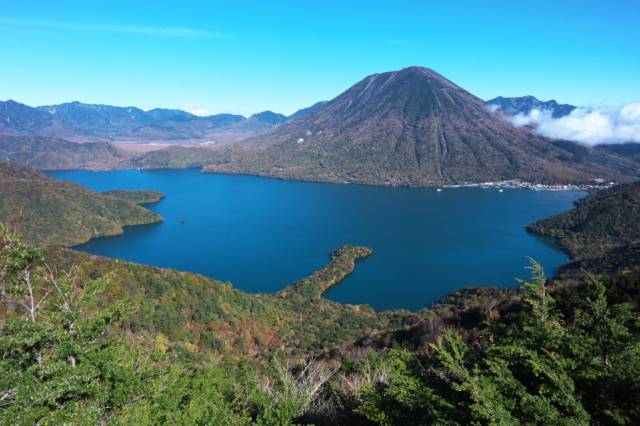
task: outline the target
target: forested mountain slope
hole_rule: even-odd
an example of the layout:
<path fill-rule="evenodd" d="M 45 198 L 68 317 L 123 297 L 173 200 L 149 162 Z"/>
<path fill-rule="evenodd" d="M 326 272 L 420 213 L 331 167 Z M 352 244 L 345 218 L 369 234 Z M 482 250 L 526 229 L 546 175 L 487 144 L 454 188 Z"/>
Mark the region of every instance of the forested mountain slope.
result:
<path fill-rule="evenodd" d="M 124 226 L 133 225 L 148 224 L 161 221 L 161 217 L 138 205 L 141 201 L 146 202 L 154 202 L 162 198 L 162 194 L 155 191 L 138 193 L 116 192 L 104 194 L 97 193 L 74 183 L 55 180 L 36 170 L 7 163 L 0 163 L 0 221 L 10 225 L 28 241 L 40 244 L 77 245 L 95 237 L 121 234 Z"/>
<path fill-rule="evenodd" d="M 131 154 L 122 150 L 111 144 L 104 142 L 75 143 L 62 139 L 49 137 L 31 136 L 14 136 L 0 135 L 0 160 L 33 167 L 44 170 L 87 169 L 104 169 L 126 167 Z"/>
<path fill-rule="evenodd" d="M 574 209 L 550 218 L 539 221 L 528 228 L 533 232 L 552 237 L 577 260 L 596 259 L 623 252 L 629 256 L 628 262 L 630 266 L 633 260 L 638 260 L 638 257 L 632 255 L 640 244 L 640 182 L 635 182 L 630 184 L 622 185 L 594 193 L 578 201 Z"/>
<path fill-rule="evenodd" d="M 640 174 L 638 167 L 615 155 L 569 142 L 558 143 L 535 135 L 527 129 L 515 127 L 500 116 L 491 112 L 486 103 L 431 69 L 411 66 L 403 70 L 370 75 L 335 98 L 299 118 L 286 123 L 267 133 L 236 144 L 211 162 L 204 170 L 214 172 L 245 173 L 285 178 L 338 182 L 402 185 L 435 185 L 520 179 L 540 183 L 586 183 L 596 178 L 623 181 Z M 586 149 L 590 155 L 578 152 Z"/>

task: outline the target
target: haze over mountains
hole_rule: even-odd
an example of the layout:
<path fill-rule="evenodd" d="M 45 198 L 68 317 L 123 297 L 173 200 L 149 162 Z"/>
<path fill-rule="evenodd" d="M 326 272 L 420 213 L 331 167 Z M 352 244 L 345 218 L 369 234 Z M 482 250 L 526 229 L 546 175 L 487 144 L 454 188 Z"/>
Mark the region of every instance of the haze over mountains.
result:
<path fill-rule="evenodd" d="M 399 185 L 429 185 L 458 184 L 515 179 L 539 183 L 585 183 L 597 179 L 624 181 L 640 176 L 638 159 L 633 148 L 628 150 L 592 148 L 572 142 L 554 140 L 536 135 L 529 128 L 513 126 L 502 114 L 493 113 L 496 108 L 507 114 L 526 114 L 535 108 L 545 110 L 557 117 L 568 115 L 575 107 L 554 101 L 542 102 L 531 96 L 493 99 L 487 103 L 430 69 L 419 67 L 368 76 L 332 100 L 319 102 L 288 117 L 268 111 L 247 117 L 228 114 L 200 117 L 181 110 L 157 109 L 146 111 L 137 108 L 71 103 L 33 108 L 10 100 L 0 104 L 0 141 L 0 158 L 47 169 L 66 168 L 127 168 L 201 167 L 210 172 L 239 173 L 319 181 Z M 103 141 L 126 142 L 167 142 L 182 144 L 159 151 L 137 154 L 125 152 Z M 61 139 L 95 143 L 81 146 Z"/>

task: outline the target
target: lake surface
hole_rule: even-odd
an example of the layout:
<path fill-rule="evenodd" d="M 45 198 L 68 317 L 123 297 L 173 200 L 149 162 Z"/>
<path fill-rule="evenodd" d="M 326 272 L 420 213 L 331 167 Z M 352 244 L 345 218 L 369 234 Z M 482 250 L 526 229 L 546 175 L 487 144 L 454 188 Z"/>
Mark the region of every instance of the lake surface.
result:
<path fill-rule="evenodd" d="M 585 194 L 578 192 L 565 192 L 481 189 L 477 188 L 443 189 L 440 193 L 432 188 L 399 188 L 309 183 L 242 176 L 205 174 L 195 170 L 128 171 L 101 172 L 79 171 L 50 172 L 51 176 L 80 183 L 98 191 L 113 189 L 152 189 L 162 191 L 168 198 L 148 207 L 165 218 L 164 223 L 128 228 L 122 236 L 96 239 L 76 248 L 90 253 L 194 272 L 232 283 L 235 287 L 251 292 L 270 292 L 278 290 L 324 266 L 331 251 L 345 244 L 364 245 L 374 248 L 374 255 L 359 264 L 352 275 L 325 295 L 331 300 L 349 303 L 368 303 L 377 309 L 394 308 L 417 309 L 428 305 L 455 289 L 471 286 L 516 286 L 515 277 L 529 277 L 527 256 L 537 259 L 551 275 L 567 260 L 566 256 L 548 242 L 526 232 L 525 226 L 534 221 L 570 209 L 574 201 Z"/>

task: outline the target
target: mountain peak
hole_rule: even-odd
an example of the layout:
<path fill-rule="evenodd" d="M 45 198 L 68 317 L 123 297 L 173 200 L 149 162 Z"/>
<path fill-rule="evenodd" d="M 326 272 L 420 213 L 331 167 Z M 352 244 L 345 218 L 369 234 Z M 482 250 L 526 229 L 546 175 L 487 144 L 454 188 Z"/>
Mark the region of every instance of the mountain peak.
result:
<path fill-rule="evenodd" d="M 477 102 L 483 102 L 432 69 L 418 66 L 412 66 L 400 70 L 370 75 L 339 96 L 347 94 L 356 94 L 358 98 L 367 99 L 379 98 L 378 100 L 383 102 L 400 100 L 402 102 L 414 101 L 425 107 L 427 112 L 432 110 L 427 103 L 436 103 L 440 106 L 449 102 L 455 97 L 466 97 L 468 101 Z M 440 103 L 435 99 L 440 99 Z"/>
<path fill-rule="evenodd" d="M 253 114 L 250 118 L 251 118 L 266 122 L 274 125 L 282 123 L 288 118 L 282 114 L 276 113 L 270 110 L 266 110 L 258 113 Z"/>
<path fill-rule="evenodd" d="M 442 75 L 433 70 L 433 69 L 421 66 L 410 66 L 397 71 L 400 73 L 409 74 L 413 73 L 414 74 L 421 74 L 430 76 L 435 77 L 440 77 L 444 78 Z"/>
<path fill-rule="evenodd" d="M 443 76 L 432 69 L 420 66 L 411 66 L 399 70 L 391 71 L 380 73 L 376 73 L 368 76 L 364 79 L 393 78 L 401 77 L 406 78 L 423 78 L 425 77 L 453 84 L 447 79 Z"/>
<path fill-rule="evenodd" d="M 398 71 L 392 72 L 400 76 L 420 78 L 424 78 L 441 82 L 442 83 L 453 86 L 458 87 L 458 86 L 436 71 L 430 68 L 419 66 L 411 66 Z"/>
<path fill-rule="evenodd" d="M 537 136 L 524 129 L 515 127 L 499 116 L 492 113 L 485 102 L 429 68 L 413 66 L 401 70 L 369 75 L 321 107 L 279 126 L 271 132 L 243 142 L 246 147 L 259 147 L 255 152 L 245 151 L 231 162 L 208 166 L 210 171 L 259 174 L 269 176 L 333 181 L 401 185 L 434 185 L 519 179 L 537 182 L 583 182 L 599 176 L 618 176 L 616 171 L 594 164 L 573 162 L 572 146 L 566 149 L 551 141 Z"/>
<path fill-rule="evenodd" d="M 413 66 L 401 70 L 369 75 L 322 108 L 322 117 L 315 117 L 316 127 L 327 127 L 338 128 L 360 122 L 369 121 L 370 115 L 373 111 L 384 115 L 385 120 L 390 119 L 394 127 L 402 121 L 410 127 L 417 124 L 419 120 L 441 115 L 448 111 L 464 115 L 466 119 L 474 119 L 486 109 L 484 102 L 463 89 L 436 72 L 428 68 Z M 313 116 L 307 116 L 306 120 L 312 120 Z"/>
<path fill-rule="evenodd" d="M 569 114 L 577 107 L 567 104 L 560 104 L 554 100 L 542 101 L 531 95 L 525 95 L 527 96 L 515 97 L 504 97 L 500 96 L 486 102 L 487 104 L 492 105 L 509 114 L 528 114 L 533 110 L 540 110 L 549 111 L 552 115 L 553 118 L 559 118 Z"/>

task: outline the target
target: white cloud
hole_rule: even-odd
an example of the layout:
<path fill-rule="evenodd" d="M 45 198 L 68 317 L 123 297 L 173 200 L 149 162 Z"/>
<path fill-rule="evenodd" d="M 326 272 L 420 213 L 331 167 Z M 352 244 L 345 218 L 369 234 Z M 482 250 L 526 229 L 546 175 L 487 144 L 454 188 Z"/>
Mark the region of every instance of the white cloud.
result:
<path fill-rule="evenodd" d="M 577 108 L 568 115 L 560 118 L 553 118 L 550 111 L 544 110 L 533 110 L 526 114 L 518 114 L 507 118 L 511 123 L 518 127 L 531 125 L 536 133 L 550 138 L 571 140 L 591 145 L 606 143 L 640 142 L 640 102 L 635 102 L 621 107 Z"/>
<path fill-rule="evenodd" d="M 0 24 L 7 25 L 19 28 L 68 30 L 74 31 L 112 33 L 131 34 L 186 38 L 227 38 L 228 36 L 222 33 L 207 30 L 184 27 L 173 27 L 143 26 L 123 24 L 86 23 L 65 21 L 34 20 L 26 19 L 19 19 L 0 17 Z"/>
<path fill-rule="evenodd" d="M 181 108 L 185 111 L 198 116 L 208 116 L 212 115 L 212 112 L 206 109 L 206 108 L 199 104 L 188 104 Z"/>

